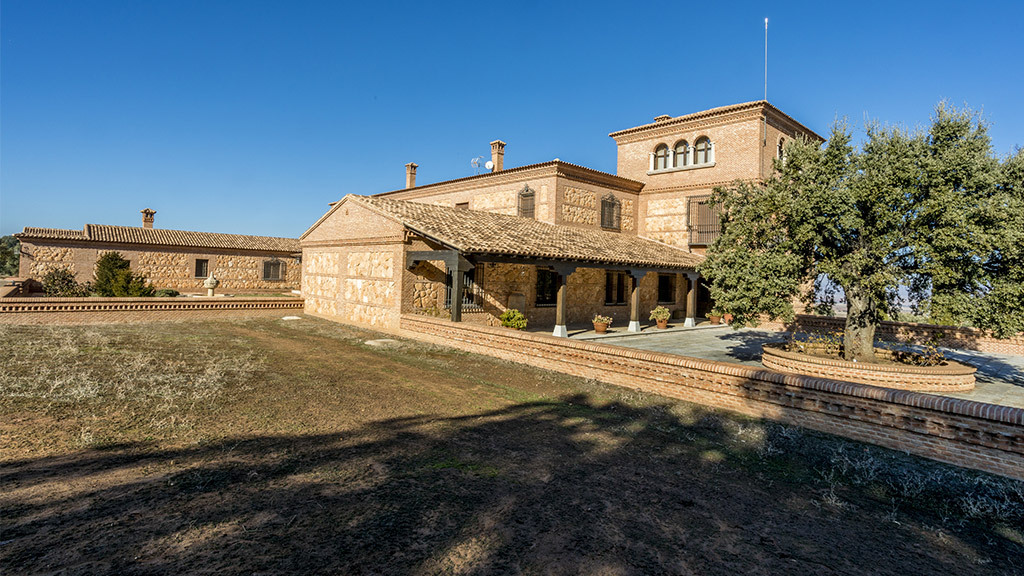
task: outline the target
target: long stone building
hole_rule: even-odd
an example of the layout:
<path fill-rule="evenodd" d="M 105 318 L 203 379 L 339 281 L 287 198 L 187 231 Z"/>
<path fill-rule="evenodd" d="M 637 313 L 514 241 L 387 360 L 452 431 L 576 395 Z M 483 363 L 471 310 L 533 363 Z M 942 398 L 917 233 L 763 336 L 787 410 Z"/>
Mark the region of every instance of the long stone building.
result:
<path fill-rule="evenodd" d="M 768 177 L 788 138 L 822 138 L 766 101 L 756 101 L 677 117 L 659 116 L 651 123 L 611 133 L 618 146 L 617 174 L 610 174 L 558 160 L 506 169 L 504 165 L 505 142 L 493 141 L 489 173 L 417 187 L 415 163 L 406 164 L 406 188 L 371 196 L 345 196 L 300 237 L 303 257 L 302 291 L 309 314 L 396 331 L 401 313 L 447 316 L 454 320 L 496 324 L 501 313 L 510 308 L 522 311 L 533 326 L 548 326 L 555 335 L 565 335 L 567 324 L 588 322 L 597 313 L 613 317 L 616 323 L 638 331 L 649 310 L 660 304 L 691 325 L 709 312 L 712 304 L 696 270 L 706 248 L 718 236 L 718 216 L 706 201 L 715 186 Z"/>
<path fill-rule="evenodd" d="M 142 210 L 144 226 L 138 227 L 87 224 L 80 230 L 27 227 L 15 236 L 21 241 L 20 277 L 38 279 L 54 268 L 66 267 L 72 271 L 79 282 L 92 281 L 98 257 L 107 252 L 117 252 L 130 261 L 132 270 L 145 275 L 156 288 L 172 288 L 185 293 L 202 293 L 204 280 L 212 273 L 221 283 L 221 291 L 267 292 L 290 291 L 299 288 L 301 276 L 300 248 L 298 239 L 162 229 L 153 228 L 155 210 Z"/>

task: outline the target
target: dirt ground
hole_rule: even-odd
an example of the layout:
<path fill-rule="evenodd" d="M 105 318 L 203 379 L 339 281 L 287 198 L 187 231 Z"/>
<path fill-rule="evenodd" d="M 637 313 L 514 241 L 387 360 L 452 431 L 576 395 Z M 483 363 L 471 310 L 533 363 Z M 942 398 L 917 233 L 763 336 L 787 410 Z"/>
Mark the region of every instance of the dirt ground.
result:
<path fill-rule="evenodd" d="M 273 320 L 88 327 L 0 327 L 0 569 L 5 574 L 889 574 L 1024 574 L 1024 484 L 976 473 L 845 440 L 416 342 L 367 343 L 385 336 L 305 317 L 296 321 Z"/>

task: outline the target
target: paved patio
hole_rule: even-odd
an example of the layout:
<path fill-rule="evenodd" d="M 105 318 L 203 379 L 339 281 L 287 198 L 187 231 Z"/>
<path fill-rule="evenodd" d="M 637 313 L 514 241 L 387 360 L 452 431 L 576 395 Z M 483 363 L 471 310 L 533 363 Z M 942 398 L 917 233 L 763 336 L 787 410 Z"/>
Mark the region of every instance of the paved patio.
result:
<path fill-rule="evenodd" d="M 570 338 L 600 341 L 607 344 L 714 360 L 760 366 L 761 344 L 784 341 L 787 334 L 750 328 L 735 330 L 728 327 L 705 324 L 692 328 L 672 326 L 666 330 L 658 330 L 652 326 L 639 333 L 629 333 L 622 328 L 601 336 L 581 326 L 569 330 Z M 974 366 L 978 369 L 975 391 L 963 393 L 949 393 L 948 396 L 1002 405 L 1024 408 L 1024 356 L 1019 356 L 950 349 L 943 348 L 943 352 L 947 358 Z"/>

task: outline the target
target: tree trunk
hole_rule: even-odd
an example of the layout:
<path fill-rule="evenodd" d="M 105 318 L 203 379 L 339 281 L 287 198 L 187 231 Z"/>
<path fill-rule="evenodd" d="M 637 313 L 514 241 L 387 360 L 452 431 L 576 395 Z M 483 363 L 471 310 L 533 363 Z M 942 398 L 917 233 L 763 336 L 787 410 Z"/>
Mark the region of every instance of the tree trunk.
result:
<path fill-rule="evenodd" d="M 871 362 L 875 361 L 874 350 L 874 339 L 878 321 L 876 305 L 872 298 L 862 294 L 857 290 L 846 289 L 846 298 L 848 306 L 844 337 L 844 359 L 848 361 Z"/>

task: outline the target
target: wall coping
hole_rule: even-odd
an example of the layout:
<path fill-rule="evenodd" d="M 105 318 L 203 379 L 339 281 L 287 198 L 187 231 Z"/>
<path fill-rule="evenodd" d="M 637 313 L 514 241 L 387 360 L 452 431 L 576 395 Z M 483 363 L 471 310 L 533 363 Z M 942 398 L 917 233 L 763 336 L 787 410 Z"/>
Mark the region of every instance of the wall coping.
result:
<path fill-rule="evenodd" d="M 458 328 L 464 331 L 492 334 L 513 339 L 536 342 L 571 349 L 594 352 L 619 357 L 665 364 L 756 380 L 787 386 L 874 400 L 961 416 L 981 419 L 1016 425 L 1024 425 L 1024 409 L 918 392 L 899 390 L 869 385 L 815 377 L 781 373 L 763 368 L 754 368 L 741 364 L 701 359 L 692 357 L 618 347 L 614 345 L 575 340 L 502 328 L 456 323 L 432 317 L 404 314 L 400 317 L 402 322 L 429 324 Z"/>

